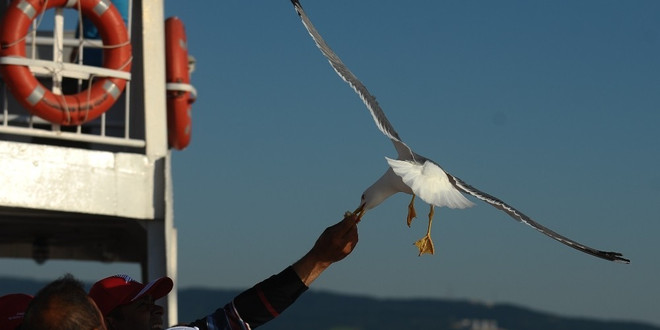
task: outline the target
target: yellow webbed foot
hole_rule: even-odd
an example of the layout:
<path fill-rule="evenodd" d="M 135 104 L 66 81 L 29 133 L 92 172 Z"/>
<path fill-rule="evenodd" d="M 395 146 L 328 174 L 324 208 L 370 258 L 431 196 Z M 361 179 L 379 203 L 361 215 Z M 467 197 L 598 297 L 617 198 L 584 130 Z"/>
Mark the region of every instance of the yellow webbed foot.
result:
<path fill-rule="evenodd" d="M 407 223 L 408 227 L 412 226 L 411 225 L 412 220 L 417 216 L 416 213 L 414 206 L 415 195 L 413 193 L 411 201 L 409 204 L 408 208 Z"/>
<path fill-rule="evenodd" d="M 434 254 L 434 245 L 430 235 L 427 234 L 427 235 L 413 244 L 419 249 L 419 256 L 423 255 L 424 254 Z"/>
<path fill-rule="evenodd" d="M 426 253 L 430 254 L 434 254 L 434 246 L 430 235 L 431 233 L 431 229 L 434 212 L 434 206 L 430 204 L 430 209 L 428 217 L 429 221 L 426 235 L 421 239 L 415 242 L 415 246 L 417 246 L 419 250 L 419 256 Z"/>

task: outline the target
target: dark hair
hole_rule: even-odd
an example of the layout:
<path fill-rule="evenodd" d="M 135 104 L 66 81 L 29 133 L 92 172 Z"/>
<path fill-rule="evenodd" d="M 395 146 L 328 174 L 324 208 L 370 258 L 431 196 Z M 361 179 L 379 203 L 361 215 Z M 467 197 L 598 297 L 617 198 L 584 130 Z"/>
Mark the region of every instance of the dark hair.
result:
<path fill-rule="evenodd" d="M 31 302 L 25 314 L 21 330 L 85 330 L 98 329 L 102 328 L 103 320 L 97 308 L 87 294 L 83 287 L 82 283 L 69 274 L 52 282 L 40 290 Z"/>

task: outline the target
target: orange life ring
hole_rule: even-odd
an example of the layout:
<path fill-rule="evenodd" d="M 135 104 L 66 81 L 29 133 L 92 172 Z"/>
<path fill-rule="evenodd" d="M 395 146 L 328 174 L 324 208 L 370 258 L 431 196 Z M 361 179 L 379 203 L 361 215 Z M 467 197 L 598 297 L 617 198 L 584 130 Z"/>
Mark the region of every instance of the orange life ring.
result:
<path fill-rule="evenodd" d="M 9 89 L 18 101 L 32 113 L 53 123 L 64 125 L 78 125 L 95 119 L 110 108 L 126 87 L 126 79 L 108 77 L 96 78 L 88 89 L 72 95 L 56 95 L 42 85 L 25 65 L 12 65 L 4 64 L 0 66 L 0 71 Z M 130 41 L 126 27 L 119 12 L 109 0 L 79 0 L 81 13 L 97 27 L 104 45 L 103 54 L 103 68 L 130 72 L 132 58 Z M 39 13 L 53 7 L 67 7 L 79 9 L 77 1 L 65 0 L 14 0 L 7 9 L 1 26 L 0 37 L 1 49 L 0 56 L 26 58 L 25 37 L 32 22 Z"/>
<path fill-rule="evenodd" d="M 188 61 L 187 41 L 184 26 L 181 20 L 176 17 L 170 17 L 165 21 L 166 77 L 166 82 L 190 87 L 190 75 Z M 190 89 L 174 88 L 167 88 L 167 106 L 168 138 L 169 146 L 179 150 L 184 149 L 190 143 L 192 126 L 191 106 L 195 99 Z"/>

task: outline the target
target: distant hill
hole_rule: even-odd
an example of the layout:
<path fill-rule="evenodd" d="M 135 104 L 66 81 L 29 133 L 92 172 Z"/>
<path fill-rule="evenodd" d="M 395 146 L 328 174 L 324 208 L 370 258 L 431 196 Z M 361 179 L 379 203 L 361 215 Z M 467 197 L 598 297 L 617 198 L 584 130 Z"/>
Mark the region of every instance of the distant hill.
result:
<path fill-rule="evenodd" d="M 376 299 L 364 297 L 343 295 L 311 290 L 303 295 L 299 300 L 279 317 L 271 322 L 259 328 L 266 330 L 286 330 L 299 329 L 322 330 L 440 330 L 444 329 L 491 330 L 660 330 L 660 327 L 639 322 L 603 321 L 593 319 L 564 317 L 506 304 L 489 305 L 464 301 L 435 299 Z M 240 291 L 232 290 L 190 288 L 179 291 L 179 320 L 183 322 L 195 320 L 208 314 L 232 299 Z M 43 282 L 11 278 L 0 278 L 0 295 L 16 292 L 35 293 L 47 283 Z"/>
<path fill-rule="evenodd" d="M 258 329 L 271 330 L 310 329 L 317 330 L 427 330 L 456 329 L 481 330 L 660 330 L 657 326 L 635 322 L 602 321 L 590 319 L 563 317 L 506 304 L 487 305 L 463 301 L 432 299 L 377 299 L 313 291 L 306 293 L 279 317 Z M 200 289 L 188 289 L 179 291 L 179 319 L 183 322 L 196 319 L 211 312 L 237 295 L 238 291 Z"/>

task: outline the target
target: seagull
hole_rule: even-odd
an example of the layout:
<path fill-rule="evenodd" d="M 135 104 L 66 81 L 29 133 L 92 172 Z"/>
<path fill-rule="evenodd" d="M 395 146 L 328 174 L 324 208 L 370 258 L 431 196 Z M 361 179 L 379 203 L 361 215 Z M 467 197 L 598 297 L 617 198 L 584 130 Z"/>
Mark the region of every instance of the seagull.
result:
<path fill-rule="evenodd" d="M 416 242 L 420 256 L 425 253 L 434 254 L 434 248 L 430 233 L 435 208 L 445 207 L 461 209 L 475 205 L 462 194 L 466 193 L 506 213 L 514 219 L 530 226 L 553 239 L 582 252 L 604 259 L 628 264 L 630 260 L 623 258 L 621 253 L 602 251 L 584 245 L 559 234 L 547 228 L 498 198 L 477 189 L 442 169 L 439 164 L 414 152 L 407 144 L 403 142 L 389 121 L 376 99 L 361 82 L 346 66 L 327 44 L 315 28 L 298 0 L 291 1 L 303 24 L 319 49 L 339 76 L 352 87 L 365 104 L 380 131 L 391 140 L 398 154 L 397 159 L 385 158 L 390 167 L 377 181 L 365 190 L 361 197 L 360 205 L 354 212 L 360 220 L 366 211 L 377 206 L 394 194 L 400 192 L 413 195 L 408 207 L 407 225 L 410 226 L 412 219 L 416 217 L 414 202 L 417 196 L 429 205 L 427 234 Z"/>

